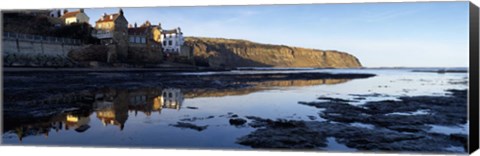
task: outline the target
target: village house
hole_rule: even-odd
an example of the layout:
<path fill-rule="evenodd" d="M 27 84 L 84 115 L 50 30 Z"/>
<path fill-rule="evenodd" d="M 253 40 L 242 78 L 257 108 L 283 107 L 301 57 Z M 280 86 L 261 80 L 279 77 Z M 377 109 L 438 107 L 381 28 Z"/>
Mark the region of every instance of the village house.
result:
<path fill-rule="evenodd" d="M 133 25 L 129 25 L 128 31 L 129 41 L 130 46 L 144 47 L 147 48 L 154 50 L 160 51 L 162 47 L 160 37 L 161 39 L 161 32 L 159 28 L 159 26 L 153 25 L 148 21 L 147 21 L 139 27 L 138 28 L 136 23 L 132 26 Z"/>
<path fill-rule="evenodd" d="M 193 54 L 192 54 L 190 49 L 184 45 L 184 41 L 183 32 L 182 33 L 180 26 L 175 29 L 166 30 L 162 29 L 160 23 L 159 26 L 161 31 L 161 35 L 160 40 L 162 44 L 162 49 L 164 53 L 165 53 L 167 57 L 172 56 L 180 56 L 189 59 L 193 58 Z"/>
<path fill-rule="evenodd" d="M 158 25 L 153 25 L 148 21 L 139 26 L 135 23 L 134 25 L 129 25 L 128 32 L 128 55 L 130 63 L 131 62 L 143 64 L 141 63 L 150 63 L 155 64 L 159 63 L 163 60 L 162 47 L 160 40 L 161 33 Z"/>
<path fill-rule="evenodd" d="M 60 17 L 63 21 L 65 25 L 69 25 L 73 23 L 88 23 L 89 21 L 89 17 L 84 13 L 84 9 L 80 9 L 76 11 L 71 12 L 67 12 L 69 11 L 65 9 L 63 15 Z M 58 10 L 56 14 L 54 12 L 53 16 L 59 16 Z M 50 16 L 52 16 L 52 12 L 51 11 Z"/>
<path fill-rule="evenodd" d="M 117 56 L 119 60 L 124 60 L 127 58 L 128 48 L 128 26 L 127 28 L 128 22 L 124 15 L 123 11 L 121 8 L 118 13 L 109 14 L 105 14 L 100 17 L 96 22 L 95 27 L 95 31 L 91 35 L 99 39 L 100 39 L 101 43 L 107 45 L 115 45 Z"/>
<path fill-rule="evenodd" d="M 174 54 L 179 54 L 180 52 L 181 46 L 182 46 L 184 42 L 183 33 L 182 33 L 180 28 L 179 27 L 175 29 L 167 30 L 163 30 L 160 26 L 162 36 L 161 37 L 160 39 L 163 45 L 163 50 L 165 53 Z"/>

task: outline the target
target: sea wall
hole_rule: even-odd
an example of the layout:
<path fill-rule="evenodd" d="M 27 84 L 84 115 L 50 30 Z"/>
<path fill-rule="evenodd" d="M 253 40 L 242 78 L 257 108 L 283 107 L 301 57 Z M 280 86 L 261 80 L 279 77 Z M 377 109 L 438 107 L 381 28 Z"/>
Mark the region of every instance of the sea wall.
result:
<path fill-rule="evenodd" d="M 30 39 L 32 40 L 9 38 L 5 38 L 5 36 L 2 40 L 2 53 L 4 60 L 4 66 L 51 66 L 58 67 L 67 66 L 71 66 L 74 64 L 67 57 L 68 52 L 72 50 L 80 47 L 80 45 L 76 44 L 57 41 L 47 42 L 40 40 Z"/>
<path fill-rule="evenodd" d="M 358 59 L 354 56 L 348 53 L 330 50 L 321 50 L 292 47 L 281 45 L 273 45 L 256 43 L 244 40 L 209 38 L 188 37 L 184 40 L 186 45 L 193 52 L 196 64 L 202 66 L 216 67 L 220 68 L 225 67 L 305 67 L 328 68 L 358 68 L 362 66 Z"/>

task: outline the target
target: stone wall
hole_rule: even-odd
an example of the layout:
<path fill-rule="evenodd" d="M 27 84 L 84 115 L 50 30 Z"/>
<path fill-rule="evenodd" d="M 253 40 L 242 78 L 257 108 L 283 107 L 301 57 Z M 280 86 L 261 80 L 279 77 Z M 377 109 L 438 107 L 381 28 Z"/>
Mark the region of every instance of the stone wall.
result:
<path fill-rule="evenodd" d="M 76 49 L 80 47 L 80 45 L 67 44 L 61 43 L 56 43 L 36 41 L 30 41 L 14 39 L 7 39 L 3 38 L 2 41 L 2 55 L 4 59 L 4 66 L 49 66 L 56 67 L 73 66 L 73 62 L 69 60 L 67 56 L 69 51 Z"/>

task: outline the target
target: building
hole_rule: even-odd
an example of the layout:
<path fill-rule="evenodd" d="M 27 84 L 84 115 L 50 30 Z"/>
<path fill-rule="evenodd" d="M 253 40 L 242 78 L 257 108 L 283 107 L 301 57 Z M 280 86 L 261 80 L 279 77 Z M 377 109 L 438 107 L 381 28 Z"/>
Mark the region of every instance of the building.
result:
<path fill-rule="evenodd" d="M 59 9 L 53 9 L 55 10 L 51 10 L 49 14 L 50 17 L 55 18 L 60 18 L 62 15 L 62 11 Z"/>
<path fill-rule="evenodd" d="M 161 34 L 160 27 L 156 25 L 152 25 L 149 21 L 147 21 L 139 27 L 138 28 L 136 23 L 132 26 L 131 24 L 128 29 L 129 43 L 130 45 L 143 47 L 155 49 L 161 49 L 162 47 L 161 40 Z"/>
<path fill-rule="evenodd" d="M 123 10 L 120 8 L 118 13 L 109 14 L 105 14 L 100 17 L 96 22 L 95 26 L 95 30 L 93 31 L 92 36 L 100 39 L 101 43 L 105 45 L 115 45 L 116 50 L 116 55 L 118 60 L 123 61 L 127 59 L 128 51 L 128 22 L 124 15 Z"/>
<path fill-rule="evenodd" d="M 88 23 L 89 21 L 89 17 L 84 13 L 84 9 L 80 9 L 76 11 L 71 12 L 67 12 L 69 11 L 65 9 L 63 14 L 60 18 L 63 20 L 64 24 L 69 25 L 73 23 Z M 60 15 L 59 14 L 57 11 L 56 15 L 54 12 L 54 16 L 56 16 Z M 50 17 L 52 14 L 52 12 L 50 12 Z"/>
<path fill-rule="evenodd" d="M 95 28 L 96 31 L 92 35 L 97 38 L 101 40 L 103 44 L 111 43 L 109 44 L 124 42 L 123 40 L 125 40 L 126 42 L 128 28 L 127 25 L 128 25 L 128 21 L 126 19 L 123 14 L 123 10 L 121 8 L 118 13 L 109 14 L 105 13 L 96 21 Z"/>
<path fill-rule="evenodd" d="M 162 42 L 163 50 L 164 53 L 169 54 L 175 54 L 179 55 L 181 51 L 181 47 L 183 46 L 184 42 L 183 34 L 181 31 L 180 27 L 176 28 L 177 29 L 165 30 L 160 27 L 161 33 L 160 41 Z"/>
<path fill-rule="evenodd" d="M 156 64 L 161 63 L 163 59 L 162 46 L 160 40 L 161 33 L 158 25 L 153 25 L 148 21 L 139 26 L 135 23 L 134 25 L 129 25 L 128 31 L 128 35 L 129 39 L 128 40 L 128 56 L 129 62 L 133 63 L 142 64 Z"/>

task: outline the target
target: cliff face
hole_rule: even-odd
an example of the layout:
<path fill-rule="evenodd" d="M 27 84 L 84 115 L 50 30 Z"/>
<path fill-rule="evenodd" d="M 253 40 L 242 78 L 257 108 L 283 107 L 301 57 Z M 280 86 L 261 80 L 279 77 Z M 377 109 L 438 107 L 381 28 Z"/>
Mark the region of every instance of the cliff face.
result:
<path fill-rule="evenodd" d="M 310 67 L 325 68 L 329 67 L 334 68 L 354 68 L 361 67 L 361 64 L 355 56 L 343 52 L 333 51 L 327 51 L 303 48 L 291 47 L 280 45 L 275 45 L 261 44 L 243 40 L 224 39 L 212 38 L 207 38 L 187 37 L 185 40 L 185 45 L 193 50 L 195 61 L 197 65 L 215 67 Z"/>

